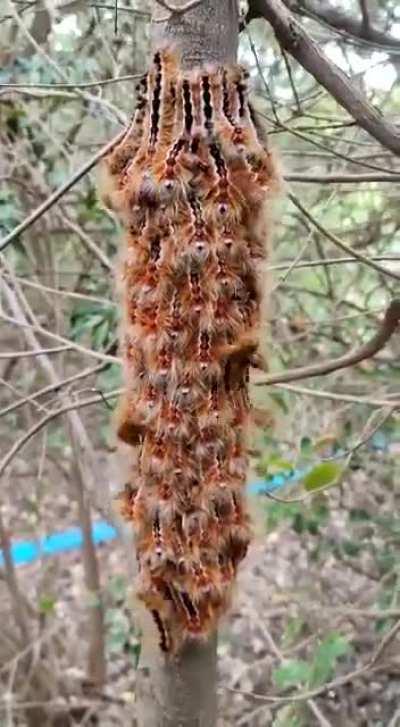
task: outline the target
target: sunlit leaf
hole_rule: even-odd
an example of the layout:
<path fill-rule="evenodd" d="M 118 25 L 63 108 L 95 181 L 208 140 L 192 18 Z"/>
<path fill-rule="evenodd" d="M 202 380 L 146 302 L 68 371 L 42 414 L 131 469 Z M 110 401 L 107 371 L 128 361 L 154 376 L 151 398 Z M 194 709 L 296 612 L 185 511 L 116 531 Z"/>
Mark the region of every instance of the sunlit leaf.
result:
<path fill-rule="evenodd" d="M 323 487 L 336 484 L 343 470 L 342 466 L 334 462 L 323 462 L 323 463 L 316 465 L 305 477 L 303 481 L 304 486 L 307 491 L 317 490 Z"/>

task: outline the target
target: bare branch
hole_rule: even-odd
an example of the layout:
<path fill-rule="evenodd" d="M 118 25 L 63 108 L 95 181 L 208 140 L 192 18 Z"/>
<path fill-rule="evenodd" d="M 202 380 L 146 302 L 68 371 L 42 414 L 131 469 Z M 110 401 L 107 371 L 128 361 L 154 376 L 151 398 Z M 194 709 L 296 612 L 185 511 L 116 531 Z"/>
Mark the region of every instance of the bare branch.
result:
<path fill-rule="evenodd" d="M 362 22 L 363 20 L 362 26 L 364 34 L 368 35 L 368 34 L 370 30 L 370 18 L 368 4 L 368 0 L 359 0 L 360 8 L 362 16 Z"/>
<path fill-rule="evenodd" d="M 356 257 L 344 257 L 342 258 L 328 258 L 316 260 L 306 260 L 298 262 L 293 265 L 293 263 L 281 263 L 274 265 L 269 265 L 265 268 L 269 271 L 277 271 L 290 269 L 292 270 L 297 269 L 301 269 L 340 264 L 353 264 L 357 262 Z M 392 261 L 400 263 L 400 255 L 378 255 L 376 256 L 364 257 L 364 262 L 369 261 Z"/>
<path fill-rule="evenodd" d="M 59 390 L 70 384 L 82 379 L 101 372 L 109 365 L 106 363 L 102 363 L 95 367 L 88 368 L 56 383 L 50 384 L 39 390 L 11 404 L 0 411 L 0 418 L 28 403 L 37 401 L 37 399 L 46 394 L 54 391 L 58 393 Z"/>
<path fill-rule="evenodd" d="M 285 175 L 284 180 L 290 182 L 323 184 L 346 183 L 352 183 L 356 184 L 363 183 L 370 183 L 374 182 L 385 183 L 387 182 L 392 183 L 400 181 L 400 174 L 395 174 L 391 175 L 387 174 L 336 174 L 318 175 L 298 174 L 294 173 Z"/>
<path fill-rule="evenodd" d="M 240 694 L 254 700 L 276 705 L 292 703 L 296 703 L 308 700 L 329 692 L 333 692 L 343 685 L 348 683 L 368 672 L 374 669 L 377 663 L 381 658 L 384 652 L 397 635 L 400 630 L 400 619 L 384 636 L 371 658 L 361 667 L 322 686 L 306 692 L 285 697 L 280 697 L 268 696 L 236 689 L 224 685 L 223 688 L 234 693 Z"/>
<path fill-rule="evenodd" d="M 385 346 L 395 332 L 398 327 L 400 319 L 400 299 L 396 299 L 390 303 L 383 320 L 378 330 L 372 338 L 366 343 L 360 347 L 338 358 L 308 366 L 301 367 L 284 372 L 268 376 L 262 383 L 270 385 L 280 383 L 285 383 L 301 379 L 314 377 L 324 375 L 340 369 L 351 367 L 363 361 L 372 357 Z"/>
<path fill-rule="evenodd" d="M 72 187 L 96 165 L 100 159 L 113 149 L 116 144 L 121 141 L 126 132 L 123 130 L 110 142 L 104 146 L 90 159 L 83 165 L 63 184 L 26 218 L 7 235 L 0 241 L 0 251 L 2 251 L 11 243 L 18 239 L 20 235 L 30 227 L 64 196 Z"/>
<path fill-rule="evenodd" d="M 114 307 L 117 305 L 114 301 L 84 293 L 80 293 L 60 288 L 54 288 L 38 282 L 34 282 L 25 278 L 19 277 L 15 275 L 11 277 L 8 272 L 0 269 L 0 275 L 4 276 L 7 279 L 18 280 L 19 285 L 41 291 L 44 293 L 48 292 L 54 295 L 73 299 L 89 301 L 106 307 Z"/>
<path fill-rule="evenodd" d="M 315 0 L 302 0 L 300 3 L 295 0 L 285 0 L 285 4 L 293 11 L 301 15 L 306 15 L 341 33 L 346 38 L 369 44 L 386 49 L 386 52 L 391 52 L 399 53 L 400 49 L 400 43 L 399 39 L 382 31 L 377 30 L 371 26 L 367 5 L 367 0 L 359 0 L 362 13 L 362 20 L 353 17 L 336 6 L 337 4 L 330 4 L 326 2 L 315 2 Z M 368 18 L 368 23 L 365 22 L 365 18 Z"/>
<path fill-rule="evenodd" d="M 16 455 L 34 435 L 54 419 L 67 412 L 71 412 L 84 407 L 99 403 L 104 403 L 104 400 L 116 398 L 121 392 L 121 390 L 116 390 L 108 393 L 99 395 L 86 400 L 69 403 L 48 414 L 40 420 L 27 432 L 18 440 L 14 444 L 0 463 L 0 475 L 2 475 L 7 467 Z"/>
<path fill-rule="evenodd" d="M 74 348 L 72 345 L 64 345 L 55 348 L 49 349 L 40 349 L 36 350 L 22 351 L 0 352 L 0 359 L 6 359 L 13 358 L 11 359 L 21 358 L 36 357 L 42 355 L 51 355 L 71 350 Z"/>
<path fill-rule="evenodd" d="M 396 280 L 400 280 L 400 275 L 388 269 L 382 267 L 372 260 L 345 243 L 339 238 L 328 230 L 305 208 L 297 197 L 293 194 L 289 193 L 289 198 L 293 203 L 312 224 L 320 232 L 337 246 L 344 251 L 381 274 L 388 276 Z"/>
<path fill-rule="evenodd" d="M 76 350 L 90 357 L 111 363 L 120 363 L 118 358 L 99 351 L 93 351 L 67 339 L 60 335 L 51 332 L 39 325 L 31 324 L 24 320 L 19 320 L 1 313 L 0 314 L 0 318 L 6 322 L 19 327 L 27 328 L 34 332 L 41 334 L 47 337 L 51 338 L 64 344 L 72 349 Z"/>
<path fill-rule="evenodd" d="M 259 16 L 263 17 L 270 23 L 281 46 L 286 50 L 313 76 L 358 123 L 367 132 L 395 154 L 400 155 L 400 132 L 396 125 L 384 119 L 340 68 L 335 65 L 323 52 L 320 46 L 315 43 L 304 28 L 299 24 L 281 0 L 253 0 L 251 7 L 252 17 Z"/>
<path fill-rule="evenodd" d="M 381 408 L 384 407 L 391 407 L 400 408 L 400 395 L 395 395 L 399 398 L 392 400 L 386 399 L 376 399 L 360 395 L 359 396 L 322 390 L 310 389 L 305 387 L 288 384 L 276 384 L 277 388 L 278 388 L 288 391 L 297 395 L 302 395 L 326 399 L 339 402 L 351 403 Z M 264 381 L 255 382 L 255 386 L 264 385 Z"/>
<path fill-rule="evenodd" d="M 308 700 L 308 704 L 312 712 L 317 719 L 320 726 L 321 727 L 332 727 L 332 725 L 326 718 L 318 706 L 313 699 L 309 699 L 311 700 Z"/>
<path fill-rule="evenodd" d="M 76 222 L 70 219 L 64 212 L 61 216 L 64 223 L 80 239 L 84 245 L 98 260 L 103 267 L 112 272 L 114 268 L 111 262 L 107 256 L 84 229 Z"/>
<path fill-rule="evenodd" d="M 132 74 L 95 81 L 89 82 L 76 83 L 72 82 L 58 83 L 24 83 L 0 82 L 0 88 L 15 89 L 47 89 L 51 90 L 64 89 L 78 89 L 93 88 L 121 82 L 133 80 L 141 78 L 144 74 Z"/>

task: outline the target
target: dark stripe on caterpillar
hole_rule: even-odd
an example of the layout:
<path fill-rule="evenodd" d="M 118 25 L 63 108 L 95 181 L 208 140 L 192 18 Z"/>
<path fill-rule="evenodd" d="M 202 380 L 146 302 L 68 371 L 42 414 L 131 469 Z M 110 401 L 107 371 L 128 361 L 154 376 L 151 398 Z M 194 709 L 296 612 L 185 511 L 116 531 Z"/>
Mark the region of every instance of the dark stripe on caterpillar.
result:
<path fill-rule="evenodd" d="M 182 86 L 183 90 L 184 110 L 185 126 L 186 132 L 190 135 L 193 124 L 193 117 L 192 106 L 191 93 L 189 81 L 185 79 Z"/>
<path fill-rule="evenodd" d="M 215 162 L 216 167 L 218 175 L 225 180 L 227 175 L 227 170 L 225 162 L 221 153 L 219 145 L 215 143 L 211 143 L 209 148 L 212 156 Z"/>
<path fill-rule="evenodd" d="M 167 630 L 164 626 L 163 622 L 159 613 L 156 609 L 152 609 L 151 612 L 159 633 L 160 638 L 159 643 L 160 648 L 164 653 L 168 653 L 169 649 L 169 642 Z"/>
<path fill-rule="evenodd" d="M 185 591 L 180 591 L 179 595 L 186 611 L 191 621 L 198 621 L 199 617 L 199 613 L 193 602 Z"/>
<path fill-rule="evenodd" d="M 207 132 L 209 133 L 212 131 L 213 125 L 212 119 L 213 115 L 213 111 L 210 87 L 209 77 L 206 75 L 202 77 L 203 101 L 203 108 L 205 119 L 205 127 Z"/>
<path fill-rule="evenodd" d="M 238 81 L 236 84 L 237 94 L 238 92 L 239 104 L 239 115 L 242 119 L 245 115 L 245 96 L 246 86 L 242 81 Z"/>
<path fill-rule="evenodd" d="M 162 68 L 161 55 L 158 51 L 154 57 L 154 63 L 157 69 L 152 101 L 150 138 L 150 146 L 153 147 L 156 143 L 159 131 L 161 97 L 162 75 Z"/>
<path fill-rule="evenodd" d="M 223 73 L 223 79 L 222 83 L 223 87 L 223 111 L 226 118 L 231 126 L 235 127 L 235 123 L 232 116 L 230 106 L 228 86 L 227 79 L 227 74 L 226 69 Z"/>

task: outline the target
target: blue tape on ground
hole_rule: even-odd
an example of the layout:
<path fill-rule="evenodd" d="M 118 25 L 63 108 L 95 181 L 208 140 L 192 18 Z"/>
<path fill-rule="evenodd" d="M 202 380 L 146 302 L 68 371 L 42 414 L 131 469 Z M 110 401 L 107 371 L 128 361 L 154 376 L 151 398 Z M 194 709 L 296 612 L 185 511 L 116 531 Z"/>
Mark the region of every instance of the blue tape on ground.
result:
<path fill-rule="evenodd" d="M 15 565 L 25 565 L 31 563 L 40 558 L 80 549 L 84 540 L 80 528 L 74 527 L 61 532 L 55 533 L 36 541 L 22 541 L 11 544 L 11 557 Z M 287 484 L 291 484 L 299 480 L 305 473 L 298 470 L 285 474 L 277 474 L 270 478 L 253 482 L 248 485 L 249 494 L 256 495 L 275 491 Z M 114 540 L 118 534 L 116 529 L 106 521 L 98 521 L 93 524 L 92 532 L 94 543 L 99 544 Z M 4 566 L 4 558 L 0 550 L 0 567 Z"/>
<path fill-rule="evenodd" d="M 11 557 L 15 565 L 25 565 L 33 562 L 41 557 L 45 557 L 82 548 L 83 538 L 80 528 L 74 527 L 61 532 L 50 535 L 37 541 L 23 541 L 15 543 L 11 545 Z M 95 544 L 109 542 L 117 537 L 117 532 L 115 528 L 105 521 L 99 521 L 93 524 L 92 533 Z M 4 565 L 4 558 L 0 550 L 0 567 Z"/>

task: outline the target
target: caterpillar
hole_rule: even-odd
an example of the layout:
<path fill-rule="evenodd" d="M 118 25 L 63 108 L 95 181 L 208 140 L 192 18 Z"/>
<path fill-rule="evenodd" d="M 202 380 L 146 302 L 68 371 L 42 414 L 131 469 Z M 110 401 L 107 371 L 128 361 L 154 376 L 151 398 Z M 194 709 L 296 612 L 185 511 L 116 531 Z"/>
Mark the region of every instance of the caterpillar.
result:
<path fill-rule="evenodd" d="M 270 206 L 280 182 L 274 158 L 257 129 L 248 99 L 248 74 L 241 66 L 196 69 L 189 72 L 181 70 L 178 56 L 169 50 L 156 51 L 149 71 L 137 87 L 137 105 L 133 120 L 124 138 L 103 162 L 106 180 L 105 203 L 119 215 L 125 230 L 125 240 L 119 273 L 123 312 L 120 347 L 124 366 L 125 390 L 117 415 L 117 436 L 140 452 L 121 499 L 122 512 L 134 525 L 138 566 L 138 595 L 150 611 L 160 634 L 160 649 L 174 653 L 189 639 L 205 639 L 216 627 L 220 616 L 228 609 L 236 572 L 249 547 L 251 529 L 244 496 L 247 468 L 247 432 L 250 418 L 249 369 L 257 359 L 263 290 L 262 270 L 270 224 Z"/>

